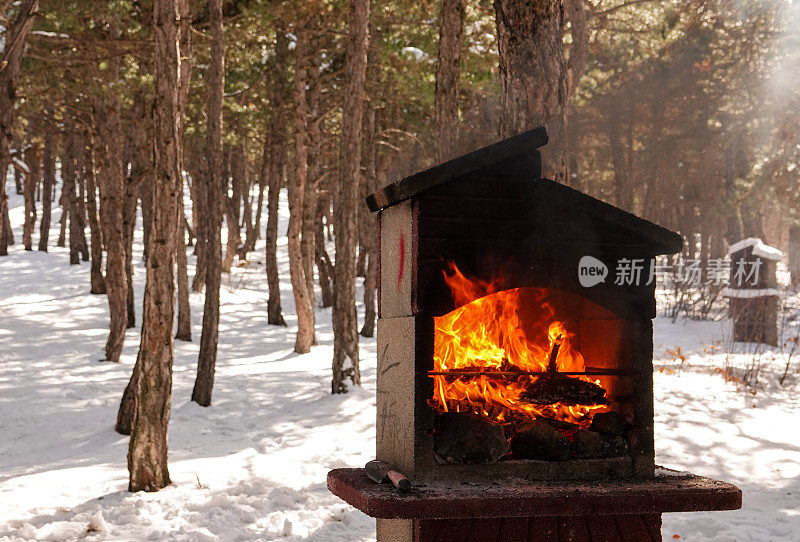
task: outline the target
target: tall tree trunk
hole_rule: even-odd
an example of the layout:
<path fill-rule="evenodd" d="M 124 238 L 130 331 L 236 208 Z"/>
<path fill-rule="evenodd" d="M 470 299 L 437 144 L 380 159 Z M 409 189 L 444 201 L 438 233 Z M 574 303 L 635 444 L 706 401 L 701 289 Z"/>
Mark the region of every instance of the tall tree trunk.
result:
<path fill-rule="evenodd" d="M 239 202 L 235 196 L 230 196 L 224 195 L 223 200 L 225 215 L 225 219 L 227 230 L 227 237 L 224 257 L 222 263 L 222 271 L 225 273 L 230 273 L 241 239 L 237 211 Z M 223 165 L 223 193 L 227 195 L 228 180 L 230 177 L 228 173 L 228 168 Z M 232 180 L 231 185 L 235 185 L 235 180 Z"/>
<path fill-rule="evenodd" d="M 127 324 L 127 328 L 136 328 L 135 305 L 135 295 L 133 281 L 133 277 L 134 271 L 132 258 L 133 254 L 133 243 L 134 239 L 137 210 L 138 188 L 128 175 L 125 185 L 123 216 L 123 226 L 125 249 L 125 273 L 127 288 L 126 304 Z"/>
<path fill-rule="evenodd" d="M 283 183 L 283 176 L 286 165 L 286 118 L 284 109 L 286 100 L 288 43 L 285 28 L 279 24 L 276 38 L 275 51 L 276 49 L 274 79 L 271 94 L 271 99 L 273 116 L 270 128 L 270 146 L 268 176 L 269 188 L 267 202 L 267 221 L 265 237 L 266 242 L 265 257 L 265 266 L 269 291 L 267 307 L 268 324 L 286 326 L 281 307 L 280 285 L 277 260 L 278 219 L 280 190 Z"/>
<path fill-rule="evenodd" d="M 143 260 L 146 261 L 147 259 L 152 219 L 153 195 L 152 176 L 145 179 L 142 184 L 140 190 L 140 196 L 142 216 L 143 246 Z"/>
<path fill-rule="evenodd" d="M 317 204 L 317 192 L 316 188 L 318 180 L 318 179 L 307 179 L 304 194 L 301 239 L 301 252 L 303 260 L 304 276 L 309 300 L 313 308 L 315 304 L 314 273 L 315 255 L 315 229 Z M 316 321 L 312 310 L 312 322 Z M 314 338 L 314 344 L 316 344 L 316 338 Z"/>
<path fill-rule="evenodd" d="M 11 218 L 8 214 L 8 197 L 6 194 L 5 182 L 0 189 L 0 202 L 0 231 L 0 256 L 4 256 L 8 254 L 8 247 L 14 244 L 14 231 L 11 227 Z M 5 205 L 5 211 L 1 208 Z M 3 177 L 5 180 L 5 173 Z"/>
<path fill-rule="evenodd" d="M 76 184 L 75 137 L 74 126 L 71 122 L 66 126 L 63 150 L 61 157 L 62 195 L 62 203 L 64 226 L 68 225 L 69 255 L 70 265 L 76 265 L 80 263 L 80 249 L 78 239 L 78 218 L 75 213 Z"/>
<path fill-rule="evenodd" d="M 562 0 L 535 0 L 524 2 L 517 0 L 495 0 L 500 79 L 502 89 L 501 136 L 508 137 L 540 125 L 546 125 L 551 140 L 543 154 L 543 174 L 559 182 L 566 181 L 566 164 L 563 149 L 563 141 L 566 125 L 566 106 L 568 97 L 567 72 L 563 46 L 563 9 Z"/>
<path fill-rule="evenodd" d="M 246 150 L 246 137 L 241 137 L 239 142 L 233 152 L 234 160 L 232 166 L 232 173 L 234 185 L 239 187 L 238 193 L 241 195 L 242 207 L 242 225 L 245 229 L 245 240 L 237 252 L 239 260 L 246 260 L 250 245 L 255 243 L 254 226 L 253 221 L 251 189 L 251 182 L 249 172 L 249 165 Z"/>
<path fill-rule="evenodd" d="M 125 184 L 125 209 L 126 277 L 129 290 L 127 298 L 128 316 L 128 327 L 135 327 L 134 304 L 132 250 L 137 198 L 141 196 L 144 237 L 144 253 L 146 254 L 152 207 L 152 197 L 149 200 L 149 206 L 145 207 L 145 194 L 152 196 L 152 162 L 153 144 L 152 119 L 148 113 L 148 99 L 146 85 L 140 84 L 134 95 L 134 104 L 131 112 L 132 122 L 130 137 L 131 153 L 131 165 Z M 130 379 L 124 391 L 118 411 L 115 429 L 119 434 L 130 435 L 136 406 L 135 399 L 141 373 L 141 358 L 143 354 L 139 351 Z M 150 68 L 150 55 L 146 53 L 139 57 L 139 74 L 144 75 Z"/>
<path fill-rule="evenodd" d="M 451 158 L 455 155 L 458 133 L 458 84 L 460 73 L 460 60 L 462 44 L 462 34 L 465 8 L 463 0 L 442 0 L 440 22 L 439 47 L 436 74 L 434 120 L 436 132 L 436 157 L 438 162 L 442 162 Z"/>
<path fill-rule="evenodd" d="M 184 210 L 180 204 L 178 231 L 176 237 L 177 273 L 177 292 L 178 311 L 177 326 L 175 338 L 184 341 L 191 341 L 191 322 L 188 275 L 185 237 L 186 231 Z"/>
<path fill-rule="evenodd" d="M 301 232 L 301 248 L 304 276 L 312 309 L 311 313 L 313 334 L 312 343 L 317 344 L 315 328 L 316 322 L 314 308 L 316 303 L 315 298 L 314 276 L 316 233 L 316 224 L 318 189 L 323 172 L 322 163 L 322 136 L 324 121 L 324 117 L 320 110 L 321 95 L 320 70 L 319 58 L 315 55 L 308 72 L 309 90 L 307 95 L 308 109 L 307 119 L 312 119 L 307 125 L 308 129 L 308 168 L 303 200 L 303 214 Z M 311 52 L 317 50 L 312 41 Z"/>
<path fill-rule="evenodd" d="M 204 289 L 207 272 L 207 256 L 206 251 L 208 243 L 207 231 L 210 218 L 207 200 L 209 178 L 210 174 L 209 156 L 205 153 L 198 161 L 200 165 L 190 169 L 192 178 L 192 213 L 196 216 L 195 229 L 196 238 L 195 253 L 196 257 L 195 268 L 195 274 L 192 281 L 192 291 L 200 292 Z"/>
<path fill-rule="evenodd" d="M 184 134 L 185 130 L 183 112 L 188 101 L 191 82 L 192 59 L 191 28 L 189 24 L 181 24 L 179 31 L 180 68 L 179 72 L 180 84 L 179 97 L 180 125 L 178 129 L 179 140 L 177 145 L 178 163 L 178 180 L 179 188 L 178 192 L 179 222 L 176 236 L 178 307 L 178 318 L 176 334 L 176 340 L 191 341 L 191 319 L 189 294 L 188 266 L 186 253 L 185 232 L 189 231 L 189 239 L 191 244 L 191 234 L 185 212 L 184 199 Z M 181 20 L 189 17 L 189 9 L 188 0 L 179 4 L 179 9 L 185 10 L 180 13 Z"/>
<path fill-rule="evenodd" d="M 759 238 L 768 243 L 770 242 L 766 235 L 763 225 L 764 212 L 757 197 L 750 197 L 743 200 L 740 211 L 742 222 L 743 238 L 754 237 Z"/>
<path fill-rule="evenodd" d="M 359 240 L 356 263 L 356 277 L 366 277 L 366 259 L 367 253 L 362 236 L 363 228 L 360 227 L 361 223 L 358 219 L 363 214 L 357 211 L 357 223 L 359 224 Z"/>
<path fill-rule="evenodd" d="M 13 168 L 14 173 L 15 187 L 17 195 L 23 195 L 24 189 L 22 179 L 23 177 L 21 172 L 17 168 Z M 5 175 L 3 178 L 6 179 Z"/>
<path fill-rule="evenodd" d="M 225 154 L 227 167 L 224 167 L 224 171 L 226 171 L 230 180 L 230 191 L 233 202 L 231 209 L 233 213 L 233 217 L 237 224 L 237 235 L 241 240 L 240 228 L 241 230 L 241 223 L 240 221 L 242 208 L 241 203 L 244 193 L 243 179 L 238 169 L 241 165 L 238 154 L 229 146 L 226 150 Z"/>
<path fill-rule="evenodd" d="M 296 309 L 298 326 L 294 350 L 300 354 L 309 352 L 314 340 L 314 324 L 313 303 L 309 296 L 305 275 L 301 237 L 303 223 L 304 203 L 308 169 L 307 122 L 308 115 L 306 94 L 307 78 L 307 58 L 309 53 L 308 30 L 298 24 L 297 35 L 294 90 L 295 122 L 295 153 L 294 174 L 288 186 L 289 208 L 288 242 L 287 246 L 289 258 L 290 276 Z"/>
<path fill-rule="evenodd" d="M 83 132 L 79 129 L 75 135 L 75 145 L 73 149 L 73 154 L 75 155 L 76 171 L 76 188 L 77 196 L 74 202 L 75 206 L 73 213 L 76 218 L 77 227 L 77 242 L 81 260 L 85 262 L 90 260 L 89 246 L 87 240 L 85 232 L 87 224 L 86 189 L 86 180 L 82 173 L 84 169 L 83 164 L 84 156 L 83 149 L 84 145 L 83 138 Z"/>
<path fill-rule="evenodd" d="M 190 199 L 192 203 L 192 236 L 195 241 L 193 254 L 197 257 L 199 249 L 197 248 L 200 243 L 200 239 L 203 234 L 199 232 L 204 226 L 205 211 L 204 190 L 204 179 L 206 167 L 205 162 L 206 158 L 202 147 L 197 148 L 199 141 L 195 139 L 188 144 L 184 154 L 184 171 L 190 184 Z M 187 160 L 186 150 L 189 157 Z"/>
<path fill-rule="evenodd" d="M 584 0 L 564 0 L 564 13 L 570 24 L 571 43 L 567 65 L 567 95 L 571 97 L 579 83 L 585 69 L 588 59 L 589 32 L 588 23 L 588 11 Z"/>
<path fill-rule="evenodd" d="M 38 6 L 38 0 L 22 0 L 16 15 L 6 29 L 4 37 L 5 44 L 0 61 L 0 126 L 0 171 L 2 178 L 0 185 L 0 256 L 8 254 L 7 248 L 13 241 L 11 230 L 6 189 L 6 173 L 11 162 L 10 157 L 10 150 L 16 98 L 16 85 L 21 63 L 25 49 L 25 42 L 33 24 Z"/>
<path fill-rule="evenodd" d="M 787 267 L 790 274 L 791 284 L 795 287 L 800 286 L 800 223 L 794 223 L 790 224 L 789 233 L 789 240 L 787 246 Z"/>
<path fill-rule="evenodd" d="M 247 156 L 244 162 L 245 168 L 245 177 L 246 181 L 243 202 L 244 210 L 242 220 L 243 227 L 245 228 L 245 240 L 240 250 L 240 259 L 246 260 L 248 252 L 250 252 L 254 246 L 256 237 L 255 220 L 255 214 L 253 210 L 253 206 L 257 197 L 256 192 L 257 183 L 253 179 L 251 172 L 251 163 Z"/>
<path fill-rule="evenodd" d="M 728 138 L 728 144 L 725 150 L 724 172 L 724 184 L 725 200 L 727 204 L 726 236 L 730 245 L 744 238 L 744 234 L 737 202 L 737 194 L 736 181 L 745 171 L 746 167 L 743 163 L 745 154 L 744 149 L 745 145 L 744 128 L 740 126 L 734 128 Z"/>
<path fill-rule="evenodd" d="M 83 174 L 86 184 L 88 222 L 91 236 L 91 258 L 90 281 L 90 293 L 95 294 L 106 294 L 105 279 L 102 272 L 103 250 L 102 232 L 98 215 L 97 200 L 97 189 L 95 175 L 94 140 L 94 134 L 88 130 L 84 135 L 84 144 Z"/>
<path fill-rule="evenodd" d="M 82 253 L 85 249 L 86 244 L 84 231 L 85 223 L 82 214 L 82 207 L 80 203 L 80 196 L 78 172 L 76 167 L 78 163 L 77 156 L 79 149 L 76 132 L 71 125 L 65 140 L 64 158 L 62 162 L 62 173 L 65 177 L 65 188 L 69 177 L 69 190 L 67 194 L 67 199 L 69 227 L 69 238 L 70 264 L 79 264 Z"/>
<path fill-rule="evenodd" d="M 37 215 L 35 200 L 36 185 L 40 182 L 41 172 L 41 148 L 38 142 L 34 142 L 25 150 L 25 159 L 28 170 L 24 182 L 24 205 L 25 213 L 23 229 L 23 245 L 25 250 L 32 251 L 32 236 L 36 221 Z M 5 177 L 2 182 L 5 184 Z"/>
<path fill-rule="evenodd" d="M 360 190 L 361 134 L 369 36 L 368 28 L 370 4 L 369 0 L 350 0 L 349 21 L 349 35 L 345 64 L 345 79 L 338 195 L 338 200 L 335 207 L 335 233 L 336 261 L 334 279 L 334 301 L 333 312 L 334 347 L 332 367 L 332 393 L 346 393 L 347 387 L 344 381 L 348 376 L 354 385 L 360 385 L 357 318 L 355 305 L 356 249 L 358 240 L 357 221 L 357 202 Z"/>
<path fill-rule="evenodd" d="M 264 193 L 266 189 L 266 176 L 259 178 L 258 185 L 258 195 L 256 199 L 256 210 L 253 227 L 254 233 L 252 244 L 248 249 L 248 252 L 255 250 L 255 242 L 261 238 L 261 226 L 263 211 L 263 207 Z"/>
<path fill-rule="evenodd" d="M 184 211 L 184 226 L 188 235 L 187 246 L 192 247 L 194 246 L 196 238 L 195 230 L 199 221 L 195 202 L 197 201 L 196 194 L 196 187 L 194 177 L 186 166 L 186 162 L 184 160 L 184 171 L 186 184 L 189 191 L 189 195 L 191 203 L 191 226 Z"/>
<path fill-rule="evenodd" d="M 376 309 L 376 296 L 378 272 L 377 257 L 377 226 L 376 219 L 362 203 L 363 208 L 364 248 L 368 258 L 364 284 L 363 300 L 365 315 L 364 324 L 360 332 L 363 337 L 373 337 L 377 314 Z M 362 193 L 363 198 L 377 190 L 377 140 L 376 113 L 374 108 L 370 107 L 367 113 L 367 135 L 365 144 L 368 154 L 366 162 L 366 171 L 363 177 L 364 185 Z"/>
<path fill-rule="evenodd" d="M 254 224 L 255 235 L 253 239 L 252 245 L 247 251 L 253 251 L 255 248 L 255 242 L 261 238 L 261 228 L 263 212 L 263 205 L 264 195 L 267 188 L 268 177 L 269 149 L 269 141 L 264 141 L 263 154 L 259 171 L 258 186 L 259 190 L 256 202 L 256 210 Z"/>
<path fill-rule="evenodd" d="M 137 213 L 138 198 L 144 183 L 149 182 L 152 166 L 152 139 L 150 135 L 150 119 L 148 113 L 148 91 L 146 86 L 143 82 L 135 91 L 131 113 L 130 139 L 131 153 L 131 166 L 125 181 L 124 192 L 123 227 L 125 243 L 125 272 L 128 291 L 126 300 L 127 312 L 127 327 L 132 328 L 136 327 L 135 308 L 135 300 L 133 282 L 133 245 Z M 143 76 L 148 69 L 149 57 L 140 59 L 139 75 Z"/>
<path fill-rule="evenodd" d="M 56 144 L 54 134 L 54 121 L 52 117 L 52 110 L 48 110 L 44 128 L 43 173 L 42 202 L 42 215 L 40 225 L 40 234 L 38 248 L 39 251 L 48 252 L 49 233 L 51 220 L 52 197 L 53 187 L 56 182 L 55 173 L 55 159 L 54 148 Z"/>
<path fill-rule="evenodd" d="M 211 35 L 210 58 L 207 87 L 208 91 L 208 108 L 206 138 L 206 156 L 208 168 L 204 183 L 207 218 L 205 225 L 206 246 L 204 249 L 207 260 L 205 281 L 206 287 L 201 337 L 196 378 L 191 399 L 202 406 L 209 406 L 211 402 L 219 333 L 221 266 L 222 254 L 221 243 L 222 203 L 224 181 L 222 169 L 222 107 L 224 87 L 224 48 L 221 0 L 208 0 L 208 7 L 210 18 L 209 30 Z"/>
<path fill-rule="evenodd" d="M 68 194 L 65 190 L 65 186 L 63 180 L 63 163 L 62 166 L 62 187 L 61 194 L 58 200 L 59 205 L 61 208 L 61 215 L 59 221 L 59 235 L 57 241 L 57 246 L 62 247 L 66 247 L 66 237 L 69 212 L 69 199 Z"/>
<path fill-rule="evenodd" d="M 707 217 L 701 217 L 699 221 L 699 237 L 701 245 L 699 256 L 701 263 L 701 281 L 704 285 L 707 278 L 707 270 L 710 257 L 710 238 Z"/>
<path fill-rule="evenodd" d="M 2 209 L 0 209 L 0 215 L 2 222 L 2 231 L 0 231 L 0 255 L 7 255 L 7 246 L 14 245 L 15 241 L 12 227 L 10 221 L 10 217 L 6 206 L 6 211 L 3 217 Z M 8 199 L 5 193 L 5 185 L 3 182 L 3 185 L 0 189 L 0 199 L 4 198 Z M 0 208 L 4 204 L 0 201 Z"/>
<path fill-rule="evenodd" d="M 331 181 L 336 182 L 336 178 L 325 175 L 320 179 L 317 191 L 317 208 L 315 218 L 315 259 L 321 294 L 321 306 L 325 308 L 333 306 L 333 289 L 332 285 L 334 268 L 327 251 L 324 220 L 330 215 L 330 187 Z M 324 125 L 320 124 L 320 128 Z"/>
<path fill-rule="evenodd" d="M 97 96 L 95 100 L 95 110 L 94 117 L 97 125 L 96 148 L 97 173 L 100 190 L 100 215 L 104 244 L 106 251 L 106 274 L 105 281 L 110 313 L 110 330 L 105 350 L 106 360 L 118 362 L 122 350 L 127 324 L 127 294 L 128 288 L 125 267 L 126 254 L 123 215 L 125 184 L 121 162 L 122 158 L 120 115 L 121 104 L 119 98 Z"/>
<path fill-rule="evenodd" d="M 632 188 L 629 183 L 628 167 L 629 163 L 625 156 L 626 146 L 623 141 L 622 128 L 616 120 L 620 119 L 615 115 L 614 119 L 606 119 L 606 132 L 609 142 L 614 173 L 614 190 L 615 204 L 626 211 L 633 212 L 634 196 Z M 617 109 L 612 107 L 612 116 Z M 628 145 L 628 152 L 632 152 Z"/>
<path fill-rule="evenodd" d="M 135 410 L 128 453 L 129 491 L 156 491 L 171 483 L 167 466 L 167 432 L 170 409 L 174 344 L 172 336 L 175 286 L 174 269 L 181 181 L 181 167 L 180 152 L 182 120 L 181 95 L 181 31 L 189 22 L 187 0 L 155 0 L 153 7 L 153 30 L 155 46 L 154 150 L 153 209 L 151 239 L 148 257 L 140 354 L 140 376 L 137 380 Z"/>
<path fill-rule="evenodd" d="M 81 261 L 81 236 L 83 224 L 80 214 L 80 205 L 78 199 L 78 177 L 76 169 L 77 163 L 76 156 L 78 152 L 74 125 L 70 124 L 67 129 L 66 136 L 64 140 L 64 152 L 61 156 L 61 174 L 64 184 L 61 192 L 64 199 L 64 208 L 69 224 L 69 265 L 78 265 Z"/>
<path fill-rule="evenodd" d="M 327 198 L 323 201 L 321 197 L 318 206 L 318 211 L 315 220 L 315 234 L 316 238 L 315 247 L 315 257 L 321 293 L 321 306 L 326 308 L 333 306 L 333 292 L 332 283 L 334 271 L 334 267 L 327 252 L 325 244 L 323 217 L 322 209 L 329 204 Z"/>

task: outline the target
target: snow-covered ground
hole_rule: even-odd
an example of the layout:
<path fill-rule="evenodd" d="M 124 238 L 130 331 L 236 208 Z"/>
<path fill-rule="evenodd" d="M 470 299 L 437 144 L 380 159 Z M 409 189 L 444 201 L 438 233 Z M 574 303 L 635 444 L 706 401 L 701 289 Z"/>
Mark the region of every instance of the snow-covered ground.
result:
<path fill-rule="evenodd" d="M 106 297 L 89 295 L 88 264 L 69 267 L 67 249 L 51 247 L 49 253 L 24 252 L 18 243 L 0 263 L 0 540 L 290 540 L 349 541 L 374 540 L 374 521 L 331 495 L 325 488 L 325 475 L 332 467 L 364 465 L 374 451 L 375 342 L 367 339 L 361 342 L 363 387 L 341 396 L 329 395 L 332 333 L 329 310 L 317 310 L 319 345 L 303 357 L 292 353 L 295 323 L 284 238 L 279 246 L 286 329 L 267 325 L 262 241 L 247 267 L 237 267 L 224 280 L 219 354 L 212 407 L 203 409 L 190 401 L 200 330 L 202 295 L 191 294 L 194 343 L 177 342 L 169 442 L 172 486 L 153 494 L 127 493 L 126 438 L 113 431 L 118 403 L 131 371 L 138 346 L 138 330 L 129 330 L 121 363 L 99 363 L 107 332 Z M 800 540 L 800 433 L 796 429 L 799 412 L 798 377 L 793 371 L 783 388 L 775 383 L 786 359 L 769 351 L 763 355 L 765 384 L 755 395 L 724 379 L 720 370 L 728 362 L 742 367 L 754 356 L 746 353 L 726 355 L 718 345 L 726 343 L 724 322 L 672 322 L 656 319 L 656 445 L 659 464 L 737 483 L 745 492 L 742 511 L 664 515 L 664 539 L 728 541 L 751 540 Z M 22 201 L 8 182 L 12 223 L 19 244 L 23 217 Z M 145 270 L 136 256 L 137 309 L 141 304 Z M 51 242 L 55 242 L 60 211 L 54 209 Z"/>
<path fill-rule="evenodd" d="M 655 434 L 657 463 L 734 483 L 743 490 L 743 510 L 729 512 L 664 514 L 662 532 L 666 540 L 677 534 L 684 540 L 733 541 L 800 541 L 800 432 L 798 426 L 800 388 L 796 371 L 800 362 L 795 355 L 792 372 L 782 388 L 777 381 L 783 373 L 786 357 L 770 351 L 760 354 L 764 367 L 760 379 L 763 383 L 755 393 L 734 382 L 725 382 L 722 373 L 727 357 L 730 363 L 739 367 L 737 375 L 755 358 L 746 345 L 737 345 L 738 354 L 714 353 L 730 334 L 724 322 L 692 322 L 672 324 L 665 318 L 657 318 L 655 329 Z M 680 347 L 685 363 L 675 357 L 675 348 Z"/>

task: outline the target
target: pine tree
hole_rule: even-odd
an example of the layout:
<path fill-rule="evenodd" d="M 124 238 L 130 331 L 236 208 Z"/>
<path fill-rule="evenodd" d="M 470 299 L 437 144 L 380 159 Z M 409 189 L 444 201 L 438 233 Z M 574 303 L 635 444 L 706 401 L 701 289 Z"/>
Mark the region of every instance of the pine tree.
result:
<path fill-rule="evenodd" d="M 44 143 L 42 163 L 43 172 L 42 195 L 42 214 L 41 218 L 38 251 L 48 252 L 49 234 L 51 219 L 52 196 L 54 185 L 56 184 L 55 171 L 55 163 L 54 146 L 56 146 L 53 113 L 53 109 L 49 109 L 45 112 L 46 116 L 44 127 Z"/>
<path fill-rule="evenodd" d="M 277 258 L 278 218 L 279 197 L 286 165 L 286 124 L 284 107 L 287 90 L 287 72 L 288 41 L 285 28 L 279 20 L 276 30 L 274 74 L 270 96 L 272 119 L 269 129 L 270 146 L 267 172 L 268 184 L 265 267 L 269 291 L 268 295 L 267 310 L 268 324 L 286 326 L 282 313 Z"/>
<path fill-rule="evenodd" d="M 453 157 L 458 137 L 458 83 L 460 75 L 460 63 L 464 14 L 465 9 L 464 0 L 443 0 L 441 9 L 440 22 L 439 47 L 436 71 L 435 103 L 434 120 L 436 128 L 436 158 L 439 163 Z"/>
<path fill-rule="evenodd" d="M 181 105 L 181 25 L 189 25 L 187 0 L 155 0 L 153 5 L 154 67 L 155 94 L 154 101 L 154 162 L 152 227 L 147 266 L 142 332 L 139 354 L 140 373 L 135 394 L 135 407 L 128 453 L 129 491 L 156 491 L 170 484 L 167 462 L 167 430 L 169 421 L 174 350 L 173 336 L 175 285 L 175 252 L 181 189 L 181 135 L 183 111 Z"/>
<path fill-rule="evenodd" d="M 309 48 L 309 33 L 304 21 L 296 24 L 295 72 L 294 91 L 295 121 L 295 143 L 294 172 L 288 186 L 289 207 L 288 246 L 290 275 L 295 302 L 298 324 L 294 350 L 298 353 L 308 353 L 314 341 L 314 329 L 313 302 L 309 295 L 305 272 L 301 238 L 303 224 L 304 202 L 308 177 L 308 116 L 306 95 Z"/>
<path fill-rule="evenodd" d="M 222 137 L 224 77 L 224 58 L 222 8 L 220 0 L 208 0 L 211 39 L 210 62 L 207 89 L 208 110 L 206 136 L 206 156 L 208 167 L 207 175 L 204 182 L 205 194 L 198 194 L 205 199 L 207 218 L 204 222 L 206 241 L 205 253 L 206 263 L 206 290 L 197 374 L 191 399 L 202 406 L 209 406 L 211 402 L 218 345 L 220 306 L 220 289 L 222 266 L 221 233 L 224 179 L 222 173 Z"/>
<path fill-rule="evenodd" d="M 360 385 L 357 318 L 355 305 L 356 251 L 358 241 L 357 210 L 360 181 L 361 151 L 361 137 L 369 36 L 369 0 L 349 0 L 349 34 L 345 65 L 345 80 L 338 193 L 338 200 L 335 209 L 335 233 L 336 261 L 334 279 L 334 294 L 333 317 L 334 339 L 332 393 L 344 393 L 348 390 L 344 380 L 349 377 L 354 385 Z"/>
<path fill-rule="evenodd" d="M 5 176 L 11 162 L 10 157 L 10 150 L 16 98 L 16 87 L 22 59 L 25 51 L 25 43 L 33 24 L 38 7 L 38 0 L 23 0 L 20 4 L 16 15 L 5 32 L 4 47 L 0 61 L 0 174 L 4 182 L 0 182 L 0 256 L 7 255 L 7 246 L 13 242 L 8 211 L 8 204 L 5 185 Z"/>
<path fill-rule="evenodd" d="M 552 144 L 544 151 L 543 175 L 563 183 L 566 179 L 565 159 L 559 144 L 566 135 L 567 82 L 563 38 L 562 0 L 494 0 L 496 17 L 502 108 L 500 131 L 503 137 L 508 137 L 540 125 L 546 126 Z"/>

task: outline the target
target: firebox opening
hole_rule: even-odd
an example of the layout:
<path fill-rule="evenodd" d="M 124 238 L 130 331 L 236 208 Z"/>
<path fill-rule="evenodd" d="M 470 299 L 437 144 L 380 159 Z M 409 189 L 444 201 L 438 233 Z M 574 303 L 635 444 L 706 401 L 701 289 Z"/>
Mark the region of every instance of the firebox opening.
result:
<path fill-rule="evenodd" d="M 558 460 L 618 457 L 628 455 L 630 447 L 626 435 L 631 419 L 618 397 L 621 387 L 618 381 L 630 380 L 636 373 L 613 357 L 613 350 L 592 348 L 592 342 L 607 340 L 618 345 L 625 342 L 618 337 L 602 336 L 610 330 L 606 322 L 598 324 L 602 334 L 591 333 L 591 319 L 584 318 L 584 301 L 578 296 L 552 289 L 527 287 L 499 290 L 500 281 L 488 282 L 466 278 L 452 262 L 444 276 L 458 308 L 435 319 L 433 370 L 428 374 L 435 381 L 429 404 L 437 413 L 434 433 L 436 460 L 447 463 L 490 463 L 500 460 L 523 459 Z M 605 352 L 603 359 L 583 358 L 581 342 L 586 342 L 588 352 Z"/>

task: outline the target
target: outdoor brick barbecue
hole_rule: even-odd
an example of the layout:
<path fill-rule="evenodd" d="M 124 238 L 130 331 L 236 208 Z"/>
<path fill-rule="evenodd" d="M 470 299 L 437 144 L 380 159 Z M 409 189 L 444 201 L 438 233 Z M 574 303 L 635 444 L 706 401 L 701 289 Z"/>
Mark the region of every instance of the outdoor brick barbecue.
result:
<path fill-rule="evenodd" d="M 378 212 L 380 255 L 377 408 L 377 456 L 410 478 L 415 486 L 408 495 L 368 480 L 361 469 L 336 469 L 329 474 L 328 488 L 347 502 L 378 519 L 378 540 L 660 540 L 661 512 L 735 509 L 741 506 L 741 491 L 729 484 L 654 467 L 652 361 L 653 353 L 652 320 L 656 311 L 651 262 L 655 256 L 681 251 L 681 236 L 568 187 L 542 178 L 540 148 L 548 142 L 544 128 L 537 128 L 403 179 L 366 198 L 371 211 Z"/>

